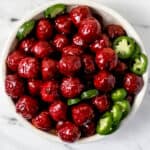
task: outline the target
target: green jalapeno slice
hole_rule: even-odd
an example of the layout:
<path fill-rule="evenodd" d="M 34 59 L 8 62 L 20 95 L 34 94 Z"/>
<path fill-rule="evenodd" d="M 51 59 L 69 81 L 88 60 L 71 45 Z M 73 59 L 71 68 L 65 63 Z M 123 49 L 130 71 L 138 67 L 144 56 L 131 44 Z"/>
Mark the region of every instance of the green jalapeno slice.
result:
<path fill-rule="evenodd" d="M 68 99 L 67 104 L 69 106 L 74 105 L 80 102 L 81 100 L 78 98 L 71 98 L 73 99 Z"/>
<path fill-rule="evenodd" d="M 47 18 L 55 18 L 57 15 L 65 13 L 66 9 L 66 6 L 63 4 L 58 4 L 54 5 L 48 8 L 44 11 L 44 16 Z"/>
<path fill-rule="evenodd" d="M 30 21 L 25 22 L 19 29 L 17 33 L 17 38 L 19 41 L 25 38 L 25 36 L 26 38 L 28 34 L 29 35 L 35 26 L 35 21 L 34 20 L 30 20 Z"/>
<path fill-rule="evenodd" d="M 133 54 L 135 50 L 135 41 L 131 38 L 127 36 L 121 36 L 114 40 L 113 44 L 113 48 L 116 52 L 117 53 L 119 58 L 122 59 L 126 59 L 130 58 Z"/>
<path fill-rule="evenodd" d="M 142 53 L 138 55 L 136 55 L 132 60 L 131 58 L 130 66 L 130 70 L 134 73 L 138 75 L 142 75 L 146 72 L 148 64 L 148 59 L 146 55 Z"/>
<path fill-rule="evenodd" d="M 92 89 L 90 90 L 84 91 L 81 95 L 81 99 L 90 99 L 97 96 L 99 93 L 100 92 L 96 89 Z"/>

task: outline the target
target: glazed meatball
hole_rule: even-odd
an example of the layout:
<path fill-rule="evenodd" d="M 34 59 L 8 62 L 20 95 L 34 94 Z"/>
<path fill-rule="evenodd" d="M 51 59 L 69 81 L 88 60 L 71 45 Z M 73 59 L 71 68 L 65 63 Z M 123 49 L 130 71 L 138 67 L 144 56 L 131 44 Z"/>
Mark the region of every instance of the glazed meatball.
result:
<path fill-rule="evenodd" d="M 88 54 L 84 54 L 82 57 L 83 66 L 84 70 L 85 73 L 88 74 L 94 73 L 96 69 L 94 61 L 94 57 L 92 57 L 92 56 Z"/>
<path fill-rule="evenodd" d="M 40 95 L 41 93 L 41 97 L 43 101 L 51 103 L 52 102 L 53 102 L 58 99 L 59 93 L 58 94 L 59 87 L 58 83 L 56 81 L 50 80 L 52 81 L 48 81 L 44 83 L 43 84 L 41 88 Z"/>
<path fill-rule="evenodd" d="M 43 80 L 49 80 L 55 77 L 58 70 L 57 69 L 57 63 L 58 65 L 57 61 L 56 61 L 52 59 L 46 58 L 42 60 L 41 68 L 42 76 Z"/>
<path fill-rule="evenodd" d="M 98 38 L 99 35 L 100 37 L 101 31 L 101 26 L 99 22 L 94 18 L 93 17 L 89 17 L 85 19 L 80 23 L 79 30 L 78 32 L 81 37 L 86 40 L 87 43 L 91 43 L 92 42 Z"/>
<path fill-rule="evenodd" d="M 34 118 L 32 120 L 32 124 L 37 128 L 41 130 L 48 131 L 50 130 L 52 126 L 52 122 L 50 117 L 48 111 L 42 111 L 41 113 Z"/>
<path fill-rule="evenodd" d="M 75 34 L 77 35 L 74 35 L 72 40 L 74 45 L 78 46 L 82 48 L 87 48 L 88 46 L 88 45 L 85 40 L 86 39 L 83 39 L 79 34 Z"/>
<path fill-rule="evenodd" d="M 75 106 L 72 107 L 72 115 L 73 121 L 74 121 L 76 125 L 81 126 L 87 123 L 93 119 L 95 115 L 93 109 L 90 105 L 85 103 L 80 103 L 82 104 L 79 104 Z"/>
<path fill-rule="evenodd" d="M 81 56 L 79 55 L 83 54 L 83 49 L 82 49 L 78 46 L 74 45 L 70 45 L 65 47 L 64 47 L 62 51 L 63 53 L 63 55 L 72 55 Z"/>
<path fill-rule="evenodd" d="M 38 58 L 43 58 L 48 56 L 53 52 L 53 48 L 52 47 L 48 42 L 44 41 L 40 41 L 36 42 L 36 43 L 32 48 L 31 50 L 34 55 Z"/>
<path fill-rule="evenodd" d="M 8 55 L 7 60 L 6 62 L 9 69 L 15 72 L 18 70 L 18 65 L 20 61 L 24 58 L 25 58 L 25 56 L 21 51 L 17 50 L 18 51 L 14 51 Z"/>
<path fill-rule="evenodd" d="M 123 84 L 124 88 L 129 92 L 127 93 L 134 94 L 138 94 L 139 92 L 142 88 L 144 84 L 144 83 L 143 79 L 139 76 L 133 73 L 127 73 L 126 75 L 125 73 L 124 82 Z"/>
<path fill-rule="evenodd" d="M 53 44 L 58 51 L 62 51 L 63 48 L 69 44 L 69 40 L 68 39 L 65 35 L 61 34 L 57 34 L 54 38 L 53 40 Z"/>
<path fill-rule="evenodd" d="M 62 121 L 63 121 L 67 119 L 67 105 L 61 101 L 59 100 L 56 101 L 50 105 L 49 109 L 49 113 L 53 120 L 57 121 L 55 122 Z"/>
<path fill-rule="evenodd" d="M 84 137 L 88 137 L 94 135 L 96 131 L 96 126 L 94 122 L 92 121 L 91 121 L 87 123 L 82 126 L 81 125 L 82 136 Z"/>
<path fill-rule="evenodd" d="M 36 99 L 33 98 L 29 96 L 24 95 L 23 97 L 22 95 L 16 104 L 16 111 L 22 115 L 22 116 L 28 120 L 29 120 L 36 116 L 37 112 L 38 112 L 39 106 Z"/>
<path fill-rule="evenodd" d="M 111 24 L 107 26 L 106 29 L 106 30 L 108 34 L 111 39 L 121 36 L 125 35 L 125 31 L 124 30 L 120 25 Z"/>
<path fill-rule="evenodd" d="M 72 22 L 69 16 L 70 15 L 61 15 L 63 16 L 58 16 L 55 20 L 55 26 L 57 31 L 62 34 L 71 34 L 72 28 Z"/>
<path fill-rule="evenodd" d="M 86 18 L 91 16 L 91 12 L 89 7 L 85 6 L 78 6 L 74 8 L 70 11 L 70 17 L 75 26 L 79 26 L 82 20 Z"/>
<path fill-rule="evenodd" d="M 101 91 L 104 92 L 108 92 L 112 90 L 114 88 L 115 84 L 115 77 L 110 73 L 106 71 L 101 71 L 96 75 L 94 77 L 94 84 L 95 88 L 96 88 Z"/>
<path fill-rule="evenodd" d="M 23 95 L 24 91 L 24 83 L 22 79 L 17 76 L 19 75 L 13 74 L 11 75 L 7 75 L 5 81 L 5 89 L 8 95 L 13 98 L 16 99 Z"/>
<path fill-rule="evenodd" d="M 41 40 L 46 40 L 50 38 L 51 38 L 51 37 L 53 33 L 53 27 L 51 23 L 50 24 L 49 20 L 45 19 L 40 19 L 37 24 L 36 29 L 36 37 Z"/>
<path fill-rule="evenodd" d="M 20 61 L 18 67 L 18 72 L 19 76 L 23 78 L 29 78 L 27 79 L 32 78 L 33 78 L 37 77 L 39 70 L 39 64 L 37 60 L 35 59 L 37 58 L 30 57 L 26 57 Z"/>
<path fill-rule="evenodd" d="M 60 73 L 66 76 L 72 76 L 80 70 L 81 66 L 81 60 L 79 56 L 71 55 L 66 55 L 62 57 L 59 62 L 58 66 Z"/>
<path fill-rule="evenodd" d="M 93 99 L 92 102 L 94 105 L 99 111 L 100 112 L 102 113 L 106 111 L 110 108 L 110 101 L 109 101 L 107 96 L 105 95 L 100 95 L 102 96 L 98 96 Z"/>
<path fill-rule="evenodd" d="M 19 48 L 21 51 L 26 53 L 29 54 L 31 53 L 31 50 L 34 45 L 36 42 L 34 38 L 27 38 L 23 40 L 22 40 L 20 44 L 19 43 Z"/>
<path fill-rule="evenodd" d="M 110 70 L 114 69 L 117 65 L 118 61 L 118 57 L 114 50 L 110 48 L 106 48 L 102 49 L 103 50 L 97 52 L 96 54 L 96 58 L 95 59 L 96 63 L 100 70 Z"/>
<path fill-rule="evenodd" d="M 83 89 L 84 88 L 82 83 L 81 82 L 78 78 L 77 78 L 70 77 L 68 78 L 63 79 L 62 83 L 61 84 L 61 91 L 62 95 L 66 98 L 73 98 L 79 95 Z"/>
<path fill-rule="evenodd" d="M 33 96 L 35 96 L 39 95 L 42 83 L 42 81 L 41 80 L 29 79 L 28 82 L 28 89 L 29 93 Z"/>
<path fill-rule="evenodd" d="M 93 42 L 90 46 L 91 51 L 95 53 L 102 50 L 104 48 L 111 47 L 111 43 L 108 36 L 106 34 L 102 34 L 100 38 Z"/>
<path fill-rule="evenodd" d="M 71 122 L 67 121 L 65 122 L 64 122 L 62 126 L 57 130 L 57 134 L 63 141 L 68 142 L 74 142 L 79 139 L 81 134 L 79 128 L 74 124 Z"/>
<path fill-rule="evenodd" d="M 120 74 L 123 75 L 126 71 L 128 68 L 128 67 L 124 62 L 118 61 L 117 65 L 114 69 L 114 70 L 116 74 Z"/>

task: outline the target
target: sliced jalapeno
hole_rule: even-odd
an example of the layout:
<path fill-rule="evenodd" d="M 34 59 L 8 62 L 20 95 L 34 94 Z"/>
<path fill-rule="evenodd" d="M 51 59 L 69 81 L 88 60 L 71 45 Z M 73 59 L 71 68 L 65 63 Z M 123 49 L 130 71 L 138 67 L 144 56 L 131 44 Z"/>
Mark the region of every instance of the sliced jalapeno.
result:
<path fill-rule="evenodd" d="M 133 58 L 138 55 L 141 54 L 141 49 L 139 45 L 140 44 L 135 43 L 135 50 L 133 56 L 132 55 Z"/>
<path fill-rule="evenodd" d="M 96 129 L 96 131 L 98 134 L 105 135 L 111 133 L 113 121 L 112 116 L 113 115 L 109 112 L 108 112 L 102 116 L 103 117 L 99 119 Z"/>
<path fill-rule="evenodd" d="M 27 35 L 29 35 L 35 26 L 35 21 L 34 20 L 30 20 L 30 21 L 25 22 L 19 29 L 17 33 L 17 39 L 20 40 L 24 39 Z"/>
<path fill-rule="evenodd" d="M 120 123 L 123 113 L 122 111 L 122 107 L 120 105 L 116 104 L 114 104 L 111 110 L 111 111 L 113 118 L 113 124 L 116 125 Z"/>
<path fill-rule="evenodd" d="M 120 123 L 116 124 L 113 124 L 110 131 L 110 134 L 117 130 L 119 128 L 120 124 Z"/>
<path fill-rule="evenodd" d="M 135 41 L 131 38 L 127 36 L 121 36 L 114 40 L 113 44 L 113 48 L 116 52 L 117 53 L 119 58 L 123 59 L 127 59 L 131 57 L 133 55 L 135 48 Z"/>
<path fill-rule="evenodd" d="M 142 53 L 143 54 L 136 55 L 132 60 L 131 58 L 130 66 L 130 70 L 134 73 L 138 75 L 142 75 L 146 72 L 148 64 L 148 59 L 146 55 Z"/>
<path fill-rule="evenodd" d="M 99 93 L 100 92 L 96 89 L 92 89 L 90 90 L 84 91 L 81 95 L 81 99 L 90 99 L 97 96 Z"/>
<path fill-rule="evenodd" d="M 127 95 L 127 93 L 125 89 L 124 88 L 120 88 L 115 90 L 111 93 L 111 99 L 114 101 L 123 100 Z"/>
<path fill-rule="evenodd" d="M 47 18 L 55 18 L 57 15 L 62 14 L 66 11 L 66 6 L 63 4 L 58 4 L 54 5 L 48 8 L 44 11 L 44 16 Z"/>
<path fill-rule="evenodd" d="M 79 98 L 75 98 L 73 99 L 68 99 L 67 104 L 69 106 L 79 103 L 81 100 Z"/>
<path fill-rule="evenodd" d="M 121 106 L 121 109 L 123 113 L 123 117 L 128 116 L 126 115 L 130 112 L 131 108 L 130 104 L 128 100 L 124 100 L 120 101 L 116 101 L 115 104 L 117 104 Z"/>

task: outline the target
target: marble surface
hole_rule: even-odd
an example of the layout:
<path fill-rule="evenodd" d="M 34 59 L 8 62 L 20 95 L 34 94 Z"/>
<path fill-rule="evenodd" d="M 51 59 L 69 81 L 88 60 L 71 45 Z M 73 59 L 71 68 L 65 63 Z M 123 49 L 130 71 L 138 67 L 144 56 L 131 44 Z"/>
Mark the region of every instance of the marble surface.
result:
<path fill-rule="evenodd" d="M 11 113 L 8 108 L 3 99 L 3 95 L 0 93 L 1 100 L 0 101 L 0 149 L 3 150 L 27 150 L 25 149 L 34 150 L 49 150 L 47 149 L 56 150 L 74 150 L 74 149 L 78 150 L 85 149 L 89 150 L 93 149 L 98 150 L 98 149 L 107 150 L 116 150 L 114 149 L 123 150 L 146 150 L 150 149 L 150 99 L 149 101 L 150 93 L 150 77 L 149 79 L 149 83 L 146 95 L 142 104 L 140 108 L 136 114 L 134 118 L 119 131 L 112 135 L 107 138 L 100 141 L 87 144 L 77 145 L 58 144 L 48 141 L 44 140 L 30 132 L 17 121 Z M 116 10 L 126 18 L 135 28 L 141 37 L 144 43 L 146 49 L 148 53 L 148 57 L 150 58 L 150 15 L 150 11 L 149 7 L 150 5 L 150 1 L 148 0 L 97 0 L 97 2 L 100 2 Z M 30 11 L 44 3 L 49 0 L 24 0 L 26 1 L 20 0 L 5 0 L 0 3 L 0 54 L 8 37 L 10 32 L 14 29 L 17 21 L 23 16 L 30 13 Z"/>

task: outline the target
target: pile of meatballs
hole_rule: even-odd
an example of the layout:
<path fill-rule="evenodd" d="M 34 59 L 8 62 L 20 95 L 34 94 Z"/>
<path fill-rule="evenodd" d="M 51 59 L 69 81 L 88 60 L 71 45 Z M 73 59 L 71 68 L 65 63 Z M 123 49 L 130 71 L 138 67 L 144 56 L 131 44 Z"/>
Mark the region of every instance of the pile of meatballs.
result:
<path fill-rule="evenodd" d="M 92 12 L 90 8 L 86 6 L 77 6 L 68 11 L 56 15 L 53 19 L 43 17 L 35 21 L 34 27 L 30 33 L 20 40 L 18 42 L 15 48 L 9 54 L 6 61 L 7 71 L 5 82 L 5 88 L 7 93 L 13 100 L 16 106 L 16 112 L 20 114 L 37 128 L 44 131 L 49 132 L 53 131 L 57 135 L 64 141 L 69 142 L 73 142 L 83 137 L 88 137 L 96 134 L 96 126 L 99 119 L 103 114 L 111 108 L 112 102 L 110 96 L 112 90 L 118 87 L 124 87 L 128 93 L 126 98 L 132 106 L 135 95 L 142 89 L 143 81 L 142 77 L 130 72 L 127 63 L 118 58 L 117 54 L 112 48 L 112 41 L 119 36 L 127 35 L 125 31 L 120 25 L 111 24 L 105 25 L 101 16 Z M 81 93 L 95 88 L 99 93 L 93 98 L 86 100 L 82 100 L 72 104 L 68 105 L 67 101 L 77 98 L 80 99 Z"/>

